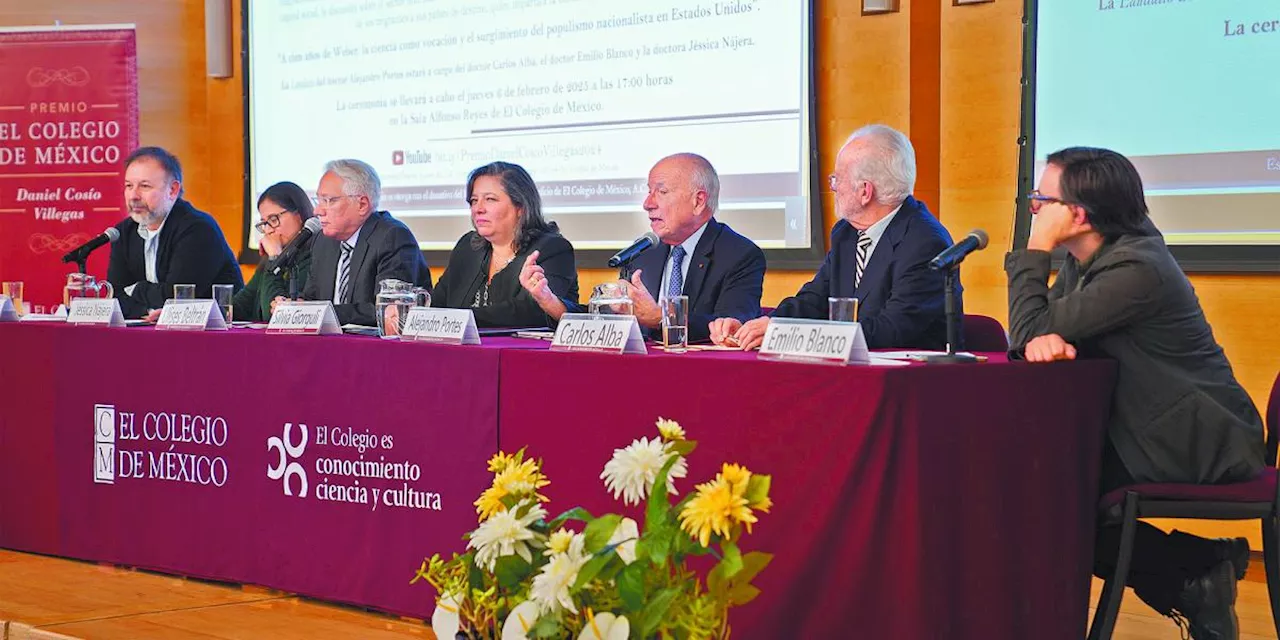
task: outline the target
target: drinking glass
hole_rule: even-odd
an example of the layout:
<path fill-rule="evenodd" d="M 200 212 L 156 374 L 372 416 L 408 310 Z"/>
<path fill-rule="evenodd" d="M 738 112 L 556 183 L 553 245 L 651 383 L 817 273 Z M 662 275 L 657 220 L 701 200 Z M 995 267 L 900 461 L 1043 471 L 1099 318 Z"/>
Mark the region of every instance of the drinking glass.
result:
<path fill-rule="evenodd" d="M 196 284 L 174 284 L 174 298 L 178 300 L 186 300 L 195 299 Z"/>
<path fill-rule="evenodd" d="M 857 321 L 858 299 L 850 297 L 829 297 L 829 319 L 834 322 L 847 322 L 849 323 Z"/>
<path fill-rule="evenodd" d="M 234 286 L 230 284 L 214 284 L 212 287 L 213 298 L 220 309 L 224 317 L 224 321 L 229 325 L 232 321 L 232 301 L 234 290 Z"/>
<path fill-rule="evenodd" d="M 0 285 L 0 292 L 9 297 L 18 315 L 24 315 L 24 309 L 23 292 L 24 286 L 22 281 L 8 281 Z"/>
<path fill-rule="evenodd" d="M 625 283 L 615 282 L 606 282 L 595 287 L 589 301 L 589 313 L 593 315 L 611 314 L 620 315 L 634 315 L 633 303 L 628 292 L 628 287 Z"/>
<path fill-rule="evenodd" d="M 669 353 L 685 353 L 688 349 L 688 295 L 678 296 L 660 299 L 659 304 L 662 315 L 661 323 L 664 346 Z"/>

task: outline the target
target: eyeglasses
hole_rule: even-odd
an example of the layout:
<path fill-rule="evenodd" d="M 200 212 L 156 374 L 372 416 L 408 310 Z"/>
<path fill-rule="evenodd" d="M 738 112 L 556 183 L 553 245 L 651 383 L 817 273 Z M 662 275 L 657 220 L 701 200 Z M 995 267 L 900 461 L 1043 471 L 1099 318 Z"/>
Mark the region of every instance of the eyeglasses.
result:
<path fill-rule="evenodd" d="M 360 197 L 355 195 L 346 194 L 344 195 L 329 197 L 320 196 L 310 198 L 316 207 L 321 208 L 328 208 L 333 206 L 340 200 L 344 198 L 355 197 Z"/>
<path fill-rule="evenodd" d="M 1061 199 L 1045 195 L 1036 190 L 1027 194 L 1030 208 L 1032 212 L 1038 211 L 1044 204 L 1054 204 L 1071 205 L 1071 203 Z"/>
<path fill-rule="evenodd" d="M 260 233 L 265 234 L 268 228 L 278 228 L 280 224 L 281 216 L 293 212 L 289 210 L 280 211 L 282 212 L 267 215 L 259 222 L 254 225 L 254 228 Z"/>

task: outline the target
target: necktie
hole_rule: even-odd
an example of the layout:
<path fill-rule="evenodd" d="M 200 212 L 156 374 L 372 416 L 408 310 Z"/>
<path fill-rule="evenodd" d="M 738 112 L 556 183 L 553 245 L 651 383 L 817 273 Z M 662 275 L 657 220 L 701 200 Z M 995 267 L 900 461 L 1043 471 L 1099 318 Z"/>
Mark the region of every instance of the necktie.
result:
<path fill-rule="evenodd" d="M 670 275 L 667 290 L 667 298 L 674 298 L 683 294 L 683 260 L 686 254 L 682 245 L 676 245 L 673 249 L 670 256 L 671 264 Z"/>
<path fill-rule="evenodd" d="M 353 250 L 352 246 L 345 241 L 341 243 L 341 254 L 338 267 L 339 271 L 337 293 L 338 291 L 338 299 L 337 303 L 341 304 L 346 302 L 347 298 L 350 272 L 350 262 Z"/>
<path fill-rule="evenodd" d="M 855 286 L 860 285 L 862 276 L 869 258 L 872 240 L 868 234 L 862 233 L 859 237 L 857 244 L 855 280 Z"/>

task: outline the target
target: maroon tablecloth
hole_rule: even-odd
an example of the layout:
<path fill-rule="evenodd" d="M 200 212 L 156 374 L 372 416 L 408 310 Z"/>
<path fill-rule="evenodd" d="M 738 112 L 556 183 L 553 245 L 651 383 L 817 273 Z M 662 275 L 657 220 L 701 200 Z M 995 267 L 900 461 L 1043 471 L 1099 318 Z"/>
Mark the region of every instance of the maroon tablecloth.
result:
<path fill-rule="evenodd" d="M 528 445 L 530 455 L 544 458 L 552 513 L 578 504 L 593 512 L 628 510 L 607 494 L 599 477 L 613 450 L 642 435 L 653 435 L 657 416 L 678 420 L 700 444 L 690 461 L 688 478 L 676 483 L 682 496 L 713 476 L 723 461 L 739 462 L 756 472 L 771 474 L 774 506 L 741 545 L 774 553 L 776 558 L 756 582 L 764 594 L 733 614 L 735 638 L 1076 639 L 1084 636 L 1099 454 L 1113 373 L 1110 362 L 1080 362 L 1039 365 L 1000 362 L 962 366 L 846 367 L 746 361 L 743 354 L 616 356 L 513 350 L 502 355 L 499 443 L 505 451 Z"/>
<path fill-rule="evenodd" d="M 498 346 L 515 342 L 492 338 L 484 348 L 389 343 L 368 337 L 269 336 L 252 330 L 184 334 L 143 328 L 106 329 L 58 325 L 0 324 L 0 341 L 5 354 L 0 383 L 0 546 L 143 567 L 179 574 L 262 585 L 419 616 L 430 615 L 431 589 L 407 584 L 426 553 L 462 550 L 461 534 L 475 525 L 473 499 L 490 482 L 484 463 L 496 449 Z M 115 413 L 113 484 L 95 482 L 95 418 L 105 411 Z M 282 438 L 291 423 L 291 446 L 301 444 L 301 425 L 307 425 L 308 439 L 299 456 L 287 455 L 270 439 Z M 307 496 L 300 496 L 301 477 L 291 473 L 283 479 L 268 478 L 268 467 L 289 468 L 306 474 Z M 348 468 L 347 461 L 386 462 L 393 466 Z"/>

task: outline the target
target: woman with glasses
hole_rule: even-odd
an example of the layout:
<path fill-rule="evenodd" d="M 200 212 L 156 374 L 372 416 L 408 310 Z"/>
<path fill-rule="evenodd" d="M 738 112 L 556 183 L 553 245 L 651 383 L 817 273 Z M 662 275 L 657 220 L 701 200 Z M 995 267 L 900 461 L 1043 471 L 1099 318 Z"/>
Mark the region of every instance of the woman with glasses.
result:
<path fill-rule="evenodd" d="M 447 268 L 432 293 L 432 306 L 473 309 L 478 326 L 499 327 L 550 327 L 564 310 L 578 309 L 578 282 L 573 247 L 558 231 L 557 225 L 543 219 L 540 196 L 532 178 L 522 166 L 505 162 L 494 162 L 471 171 L 467 181 L 466 196 L 470 208 L 473 230 L 462 237 L 452 251 Z M 521 272 L 536 269 L 542 301 L 535 298 L 520 282 Z M 560 312 L 550 316 L 548 307 Z"/>
<path fill-rule="evenodd" d="M 270 320 L 272 300 L 278 296 L 287 297 L 291 290 L 301 293 L 309 272 L 311 258 L 310 241 L 300 248 L 293 265 L 278 275 L 271 273 L 270 264 L 301 231 L 306 220 L 313 216 L 312 202 L 301 187 L 291 182 L 280 182 L 266 189 L 259 198 L 257 205 L 260 221 L 254 225 L 260 235 L 259 248 L 263 258 L 251 280 L 233 298 L 233 319 L 262 322 Z"/>

